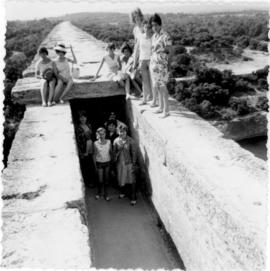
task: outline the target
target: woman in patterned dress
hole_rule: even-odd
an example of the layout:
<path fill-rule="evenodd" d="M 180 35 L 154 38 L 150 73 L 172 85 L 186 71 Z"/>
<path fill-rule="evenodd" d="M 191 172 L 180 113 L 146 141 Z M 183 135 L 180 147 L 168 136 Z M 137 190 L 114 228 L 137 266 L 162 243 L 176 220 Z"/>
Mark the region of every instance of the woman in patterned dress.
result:
<path fill-rule="evenodd" d="M 156 97 L 158 93 L 159 106 L 158 110 L 154 113 L 163 113 L 163 117 L 169 116 L 169 111 L 168 96 L 169 98 L 168 90 L 166 85 L 169 78 L 169 74 L 168 69 L 171 53 L 172 41 L 170 37 L 167 32 L 162 29 L 162 22 L 160 17 L 158 14 L 154 14 L 150 19 L 151 24 L 154 32 L 152 39 L 152 52 L 150 62 L 150 68 L 151 76 L 153 84 L 153 102 L 152 106 L 157 106 Z"/>

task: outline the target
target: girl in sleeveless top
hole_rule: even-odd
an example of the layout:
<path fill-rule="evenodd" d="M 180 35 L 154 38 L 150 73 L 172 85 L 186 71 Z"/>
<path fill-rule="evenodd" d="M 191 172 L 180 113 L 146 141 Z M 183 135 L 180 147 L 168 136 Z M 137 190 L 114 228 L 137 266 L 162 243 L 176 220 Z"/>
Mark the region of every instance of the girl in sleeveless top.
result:
<path fill-rule="evenodd" d="M 131 95 L 130 97 L 131 84 L 133 85 L 137 92 L 139 96 L 140 95 L 142 91 L 136 80 L 131 78 L 132 67 L 133 63 L 132 50 L 130 46 L 126 42 L 122 45 L 121 52 L 123 55 L 122 59 L 121 60 L 121 64 L 122 68 L 120 73 L 119 71 L 119 84 L 123 87 L 125 88 L 126 95 L 126 99 L 130 99 Z"/>
<path fill-rule="evenodd" d="M 65 56 L 66 52 L 67 52 L 65 47 L 63 44 L 59 44 L 54 48 L 57 55 L 57 57 L 54 61 L 58 72 L 57 77 L 58 78 L 57 83 L 55 90 L 55 94 L 54 99 L 55 102 L 60 101 L 60 103 L 64 103 L 63 99 L 65 95 L 69 92 L 73 85 L 73 81 L 71 75 L 69 63 L 77 64 L 77 60 L 74 53 L 71 44 L 70 47 L 73 58 L 73 60 L 66 57 Z M 63 91 L 64 84 L 65 86 L 64 90 Z"/>
<path fill-rule="evenodd" d="M 98 140 L 94 142 L 94 153 L 93 157 L 95 162 L 98 175 L 98 192 L 95 197 L 99 199 L 102 193 L 102 187 L 104 191 L 104 199 L 109 202 L 110 198 L 108 195 L 107 188 L 109 177 L 110 168 L 112 153 L 112 149 L 110 140 L 105 139 L 106 133 L 106 129 L 102 127 L 98 129 L 96 133 L 97 139 Z"/>
<path fill-rule="evenodd" d="M 54 90 L 55 90 L 56 79 L 55 75 L 57 74 L 56 67 L 54 63 L 48 56 L 48 51 L 45 47 L 41 47 L 39 51 L 39 55 L 41 59 L 37 64 L 35 68 L 35 74 L 36 78 L 41 79 L 41 90 L 42 106 L 51 106 L 53 101 Z M 44 78 L 44 74 L 45 72 L 51 70 L 51 73 L 54 74 L 51 78 L 46 80 L 45 76 Z"/>
<path fill-rule="evenodd" d="M 102 67 L 104 63 L 106 63 L 109 69 L 109 73 L 107 76 L 109 80 L 119 81 L 119 78 L 118 73 L 121 69 L 121 66 L 120 57 L 114 53 L 116 48 L 114 43 L 109 43 L 106 48 L 106 51 L 109 53 L 103 57 L 101 61 L 100 65 L 94 78 L 93 79 L 93 80 L 97 79 L 97 78 Z"/>

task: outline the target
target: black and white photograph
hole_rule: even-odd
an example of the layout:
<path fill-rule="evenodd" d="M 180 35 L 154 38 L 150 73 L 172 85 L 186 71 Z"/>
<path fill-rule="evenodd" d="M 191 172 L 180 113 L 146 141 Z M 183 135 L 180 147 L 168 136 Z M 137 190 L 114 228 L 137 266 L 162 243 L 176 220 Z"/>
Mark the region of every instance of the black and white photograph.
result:
<path fill-rule="evenodd" d="M 1 268 L 61 269 L 160 270 L 205 271 L 270 271 L 270 252 L 268 162 L 267 152 L 269 45 L 269 1 L 208 0 L 148 0 L 1 0 L 0 7 L 0 60 L 2 95 L 2 167 Z"/>

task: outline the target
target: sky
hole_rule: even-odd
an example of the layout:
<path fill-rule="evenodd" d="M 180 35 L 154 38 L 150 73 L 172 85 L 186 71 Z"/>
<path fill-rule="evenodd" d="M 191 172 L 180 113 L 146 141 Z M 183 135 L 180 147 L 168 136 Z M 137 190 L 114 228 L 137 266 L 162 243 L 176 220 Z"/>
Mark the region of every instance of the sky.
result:
<path fill-rule="evenodd" d="M 255 9 L 262 9 L 267 10 L 270 5 L 268 0 L 248 0 L 244 1 L 238 0 L 172 0 L 137 0 L 133 1 L 127 0 L 78 0 L 5 0 L 6 8 L 6 20 L 25 20 L 38 19 L 46 17 L 52 17 L 67 14 L 81 12 L 93 12 L 98 11 L 109 12 L 116 12 L 129 13 L 134 7 L 140 7 L 144 13 L 163 12 L 175 12 L 196 13 L 205 12 L 246 10 Z"/>

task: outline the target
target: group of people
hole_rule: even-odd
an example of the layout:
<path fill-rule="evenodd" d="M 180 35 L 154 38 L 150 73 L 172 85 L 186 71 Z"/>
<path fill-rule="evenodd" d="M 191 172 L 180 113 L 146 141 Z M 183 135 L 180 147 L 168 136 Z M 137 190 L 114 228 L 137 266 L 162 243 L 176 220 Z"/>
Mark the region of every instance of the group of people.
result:
<path fill-rule="evenodd" d="M 106 63 L 109 70 L 108 79 L 116 81 L 125 88 L 127 100 L 131 97 L 131 85 L 135 88 L 137 93 L 142 94 L 142 100 L 141 105 L 144 105 L 151 101 L 151 107 L 158 107 L 155 113 L 163 113 L 163 117 L 169 116 L 168 92 L 167 85 L 169 77 L 169 72 L 168 68 L 170 64 L 172 41 L 168 33 L 163 30 L 162 25 L 162 21 L 159 15 L 155 14 L 148 19 L 145 19 L 141 10 L 138 8 L 131 13 L 131 19 L 134 24 L 133 34 L 134 36 L 134 49 L 126 42 L 122 45 L 121 50 L 122 55 L 120 56 L 115 53 L 116 47 L 114 43 L 109 43 L 106 48 L 107 53 L 102 59 L 96 74 L 92 80 L 96 80 L 104 63 Z M 69 63 L 76 64 L 77 62 L 71 45 L 70 47 L 73 59 L 69 59 L 65 55 L 67 51 L 63 44 L 59 44 L 54 48 L 57 55 L 56 60 L 51 60 L 48 56 L 48 50 L 44 47 L 40 48 L 39 53 L 41 60 L 37 63 L 36 70 L 36 77 L 41 78 L 41 94 L 43 106 L 50 106 L 59 102 L 64 104 L 64 97 L 72 87 L 73 83 Z M 142 92 L 138 81 L 138 73 L 142 79 Z"/>
<path fill-rule="evenodd" d="M 159 107 L 154 113 L 163 113 L 163 117 L 169 116 L 168 92 L 167 85 L 169 78 L 169 72 L 168 68 L 170 64 L 172 41 L 168 33 L 163 30 L 162 25 L 162 21 L 159 15 L 155 14 L 148 19 L 145 19 L 140 9 L 138 8 L 131 13 L 131 18 L 134 25 L 133 33 L 135 43 L 133 51 L 126 41 L 121 48 L 122 58 L 115 53 L 115 44 L 111 43 L 108 44 L 106 49 L 107 53 L 102 59 L 101 63 L 93 80 L 97 78 L 104 63 L 106 63 L 110 71 L 108 75 L 109 79 L 119 82 L 121 86 L 125 87 L 126 93 L 126 98 L 130 99 L 130 86 L 133 85 L 135 89 L 140 91 L 139 87 L 136 81 L 136 74 L 141 73 L 142 81 L 142 86 L 143 92 L 141 105 L 145 105 L 148 101 L 152 101 L 151 107 Z"/>
<path fill-rule="evenodd" d="M 64 44 L 60 44 L 54 47 L 57 57 L 53 60 L 48 57 L 48 51 L 46 47 L 40 47 L 39 52 L 40 59 L 37 63 L 35 69 L 35 77 L 41 80 L 41 91 L 42 107 L 51 106 L 57 103 L 64 103 L 63 97 L 69 92 L 73 85 L 73 82 L 69 63 L 76 64 L 77 60 L 72 47 L 70 44 L 70 48 L 72 55 L 73 59 L 68 58 L 65 56 L 67 52 L 66 48 Z"/>
<path fill-rule="evenodd" d="M 86 112 L 82 111 L 79 114 L 79 121 L 75 131 L 78 145 L 78 149 L 82 173 L 86 186 L 94 188 L 96 185 L 97 189 L 97 192 L 94 198 L 99 199 L 103 196 L 106 201 L 110 201 L 111 199 L 108 193 L 108 186 L 111 181 L 116 178 L 119 190 L 119 198 L 121 199 L 126 196 L 125 191 L 126 184 L 131 186 L 130 205 L 136 205 L 136 175 L 138 151 L 133 139 L 127 135 L 128 128 L 124 123 L 117 120 L 115 113 L 112 112 L 108 119 L 103 126 L 97 129 L 95 133 L 96 137 L 96 141 L 93 138 L 91 125 L 88 121 Z"/>

